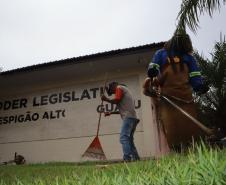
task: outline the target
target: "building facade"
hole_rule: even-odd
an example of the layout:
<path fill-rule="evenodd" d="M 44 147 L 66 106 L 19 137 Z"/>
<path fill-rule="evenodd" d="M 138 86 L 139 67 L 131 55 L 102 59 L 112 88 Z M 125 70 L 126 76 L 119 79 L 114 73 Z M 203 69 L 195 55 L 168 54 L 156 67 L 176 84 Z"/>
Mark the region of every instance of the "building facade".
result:
<path fill-rule="evenodd" d="M 135 142 L 139 153 L 141 157 L 146 157 L 155 156 L 158 151 L 158 139 L 155 127 L 155 119 L 154 107 L 151 103 L 150 99 L 142 94 L 142 84 L 146 76 L 147 67 L 155 51 L 163 46 L 164 43 L 154 43 L 154 44 L 118 50 L 90 55 L 26 67 L 0 73 L 0 83 L 1 87 L 0 98 L 0 162 L 6 161 L 12 159 L 15 152 L 24 156 L 28 163 L 32 163 L 56 161 L 77 162 L 89 159 L 81 157 L 96 135 L 99 113 L 98 111 L 103 110 L 111 111 L 117 108 L 107 102 L 101 107 L 100 93 L 103 91 L 104 82 L 117 81 L 120 83 L 126 84 L 134 96 L 136 109 L 140 122 L 135 133 Z M 119 141 L 119 134 L 122 121 L 119 115 L 113 115 L 109 117 L 102 116 L 99 136 L 102 147 L 108 160 L 122 159 L 122 150 Z"/>

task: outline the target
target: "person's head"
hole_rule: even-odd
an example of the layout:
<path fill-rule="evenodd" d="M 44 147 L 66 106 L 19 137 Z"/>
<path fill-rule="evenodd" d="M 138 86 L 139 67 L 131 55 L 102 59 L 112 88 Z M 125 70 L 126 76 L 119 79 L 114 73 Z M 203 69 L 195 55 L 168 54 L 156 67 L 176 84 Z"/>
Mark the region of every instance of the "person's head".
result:
<path fill-rule="evenodd" d="M 180 34 L 179 33 L 175 33 L 171 39 L 167 42 L 166 42 L 165 46 L 164 46 L 166 50 L 171 51 L 175 51 L 173 52 L 183 54 L 185 53 L 189 53 L 193 52 L 193 48 L 191 40 L 188 34 L 184 33 Z"/>
<path fill-rule="evenodd" d="M 116 81 L 109 83 L 107 87 L 107 93 L 110 97 L 112 94 L 115 94 L 116 88 L 118 84 L 118 82 L 114 82 Z"/>

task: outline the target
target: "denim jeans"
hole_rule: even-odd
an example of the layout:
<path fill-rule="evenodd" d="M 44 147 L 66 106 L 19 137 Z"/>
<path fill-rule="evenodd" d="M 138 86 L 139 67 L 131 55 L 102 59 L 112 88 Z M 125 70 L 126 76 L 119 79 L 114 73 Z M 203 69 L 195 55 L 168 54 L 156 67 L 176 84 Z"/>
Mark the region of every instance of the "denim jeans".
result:
<path fill-rule="evenodd" d="M 134 133 L 136 129 L 137 123 L 138 125 L 139 120 L 134 118 L 126 118 L 123 120 L 123 124 L 121 129 L 120 138 L 120 143 L 122 144 L 123 154 L 124 154 L 123 158 L 125 161 L 138 160 L 140 159 L 136 148 L 134 142 Z"/>

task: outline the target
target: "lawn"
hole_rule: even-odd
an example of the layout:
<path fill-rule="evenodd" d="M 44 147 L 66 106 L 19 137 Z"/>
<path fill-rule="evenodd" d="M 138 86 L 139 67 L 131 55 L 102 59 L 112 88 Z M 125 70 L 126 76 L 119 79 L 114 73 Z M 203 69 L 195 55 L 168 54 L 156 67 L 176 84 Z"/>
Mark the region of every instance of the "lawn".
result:
<path fill-rule="evenodd" d="M 204 144 L 185 154 L 177 154 L 173 153 L 160 159 L 151 160 L 128 163 L 121 163 L 99 166 L 94 163 L 75 164 L 69 163 L 58 163 L 38 164 L 18 166 L 13 165 L 9 166 L 0 166 L 0 185 L 147 185 L 151 184 L 156 185 L 201 185 L 226 185 L 226 149 L 222 150 L 207 148 Z"/>

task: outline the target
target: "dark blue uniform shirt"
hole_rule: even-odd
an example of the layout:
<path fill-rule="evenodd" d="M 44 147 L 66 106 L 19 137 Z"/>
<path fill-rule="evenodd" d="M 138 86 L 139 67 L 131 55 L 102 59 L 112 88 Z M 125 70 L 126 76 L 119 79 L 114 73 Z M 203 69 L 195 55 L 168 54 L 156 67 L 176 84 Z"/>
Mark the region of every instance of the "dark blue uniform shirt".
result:
<path fill-rule="evenodd" d="M 203 83 L 200 70 L 199 69 L 197 65 L 197 63 L 195 59 L 192 55 L 188 54 L 179 55 L 180 57 L 181 55 L 182 61 L 186 64 L 187 64 L 189 71 L 189 80 L 192 87 L 195 92 L 199 91 L 202 87 Z M 148 76 L 150 77 L 154 77 L 161 73 L 162 70 L 165 65 L 167 64 L 168 60 L 168 55 L 166 50 L 164 49 L 160 49 L 155 53 L 151 63 L 149 64 L 148 71 Z M 176 56 L 178 55 L 174 53 L 172 51 L 171 54 L 172 56 Z"/>

